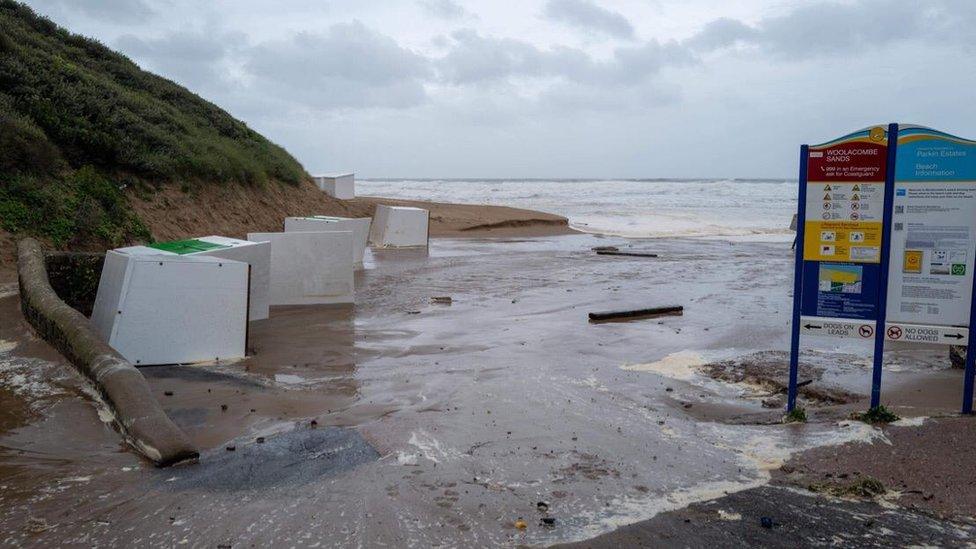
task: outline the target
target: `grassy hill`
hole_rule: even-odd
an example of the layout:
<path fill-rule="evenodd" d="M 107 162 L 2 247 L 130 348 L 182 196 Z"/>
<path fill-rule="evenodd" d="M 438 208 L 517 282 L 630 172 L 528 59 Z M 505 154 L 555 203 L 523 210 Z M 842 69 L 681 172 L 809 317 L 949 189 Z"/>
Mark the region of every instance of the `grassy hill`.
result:
<path fill-rule="evenodd" d="M 213 195 L 213 187 L 241 187 L 255 193 L 282 186 L 298 189 L 308 184 L 306 172 L 292 156 L 213 104 L 170 81 L 140 69 L 134 62 L 91 39 L 72 34 L 18 2 L 0 0 L 0 229 L 11 235 L 31 234 L 59 247 L 94 249 L 153 239 L 152 229 L 134 209 L 132 201 L 153 202 L 157 194 L 177 189 L 188 196 L 202 190 Z M 166 196 L 166 204 L 174 203 L 171 194 Z"/>

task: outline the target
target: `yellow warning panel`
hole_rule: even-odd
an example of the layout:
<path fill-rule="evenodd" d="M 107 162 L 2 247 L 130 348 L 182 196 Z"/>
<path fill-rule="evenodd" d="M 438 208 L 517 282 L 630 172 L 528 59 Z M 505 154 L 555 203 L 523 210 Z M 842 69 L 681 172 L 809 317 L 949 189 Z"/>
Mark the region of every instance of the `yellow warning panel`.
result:
<path fill-rule="evenodd" d="M 923 251 L 919 250 L 905 250 L 903 260 L 903 272 L 905 273 L 920 274 L 922 271 Z"/>
<path fill-rule="evenodd" d="M 807 221 L 805 225 L 804 246 L 804 261 L 844 261 L 866 263 L 879 263 L 881 242 L 882 223 L 873 221 Z"/>

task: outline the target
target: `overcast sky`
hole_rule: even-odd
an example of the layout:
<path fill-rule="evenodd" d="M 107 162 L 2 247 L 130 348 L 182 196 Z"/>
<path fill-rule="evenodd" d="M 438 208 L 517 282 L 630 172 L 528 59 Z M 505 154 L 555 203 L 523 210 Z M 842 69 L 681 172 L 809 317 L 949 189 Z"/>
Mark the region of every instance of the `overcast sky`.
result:
<path fill-rule="evenodd" d="M 172 79 L 217 104 L 292 152 L 310 172 L 355 171 L 361 177 L 795 177 L 799 143 L 825 140 L 874 123 L 913 122 L 976 138 L 976 0 L 495 0 L 275 0 L 29 0 L 29 5 L 72 31 L 91 36 L 128 55 L 142 67 Z"/>

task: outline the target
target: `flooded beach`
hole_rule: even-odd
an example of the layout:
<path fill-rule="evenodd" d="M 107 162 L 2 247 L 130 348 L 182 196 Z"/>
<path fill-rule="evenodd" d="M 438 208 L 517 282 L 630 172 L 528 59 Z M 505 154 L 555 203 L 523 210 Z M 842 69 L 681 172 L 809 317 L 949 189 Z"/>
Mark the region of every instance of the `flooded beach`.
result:
<path fill-rule="evenodd" d="M 0 397 L 5 405 L 0 422 L 0 517 L 5 543 L 170 546 L 182 543 L 204 546 L 270 545 L 383 546 L 541 545 L 586 540 L 685 506 L 763 487 L 786 461 L 807 449 L 887 442 L 883 429 L 845 418 L 869 393 L 870 349 L 813 344 L 803 358 L 822 393 L 849 395 L 834 401 L 810 392 L 808 424 L 786 426 L 767 380 L 786 376 L 792 257 L 788 243 L 685 239 L 629 240 L 581 234 L 535 238 L 434 239 L 429 250 L 375 251 L 358 277 L 355 307 L 285 307 L 250 327 L 248 358 L 230 363 L 140 368 L 164 410 L 201 450 L 200 463 L 159 470 L 129 450 L 110 424 L 107 409 L 60 357 L 32 335 L 20 316 L 15 292 L 1 298 Z M 957 391 L 962 374 L 949 368 L 944 348 L 890 352 L 885 381 L 891 404 L 904 415 L 928 417 L 955 413 L 956 399 L 930 397 Z M 588 312 L 682 304 L 684 314 L 617 323 L 589 323 Z M 737 360 L 766 366 L 749 379 L 729 379 L 716 364 Z M 659 254 L 657 258 L 595 255 L 597 245 Z"/>

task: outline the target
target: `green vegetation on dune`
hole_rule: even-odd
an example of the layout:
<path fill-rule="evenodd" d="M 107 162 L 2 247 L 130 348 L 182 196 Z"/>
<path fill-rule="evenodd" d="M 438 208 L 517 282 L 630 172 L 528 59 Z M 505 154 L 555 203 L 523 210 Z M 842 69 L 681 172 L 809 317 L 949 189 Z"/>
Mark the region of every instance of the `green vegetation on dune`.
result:
<path fill-rule="evenodd" d="M 0 191 L 0 219 L 4 229 L 12 233 L 26 233 L 45 238 L 57 247 L 73 245 L 87 246 L 96 244 L 117 246 L 134 239 L 145 241 L 152 241 L 150 231 L 129 208 L 127 200 L 117 182 L 101 174 L 89 165 L 52 180 L 22 175 L 4 176 Z"/>
<path fill-rule="evenodd" d="M 173 82 L 144 71 L 127 58 L 86 37 L 74 35 L 13 0 L 0 0 L 0 227 L 12 233 L 25 232 L 45 237 L 58 246 L 99 244 L 114 245 L 133 239 L 146 239 L 149 233 L 129 208 L 123 189 L 127 182 L 145 186 L 180 181 L 181 185 L 221 183 L 262 185 L 270 181 L 297 183 L 307 176 L 299 163 L 289 154 L 224 111 Z"/>

